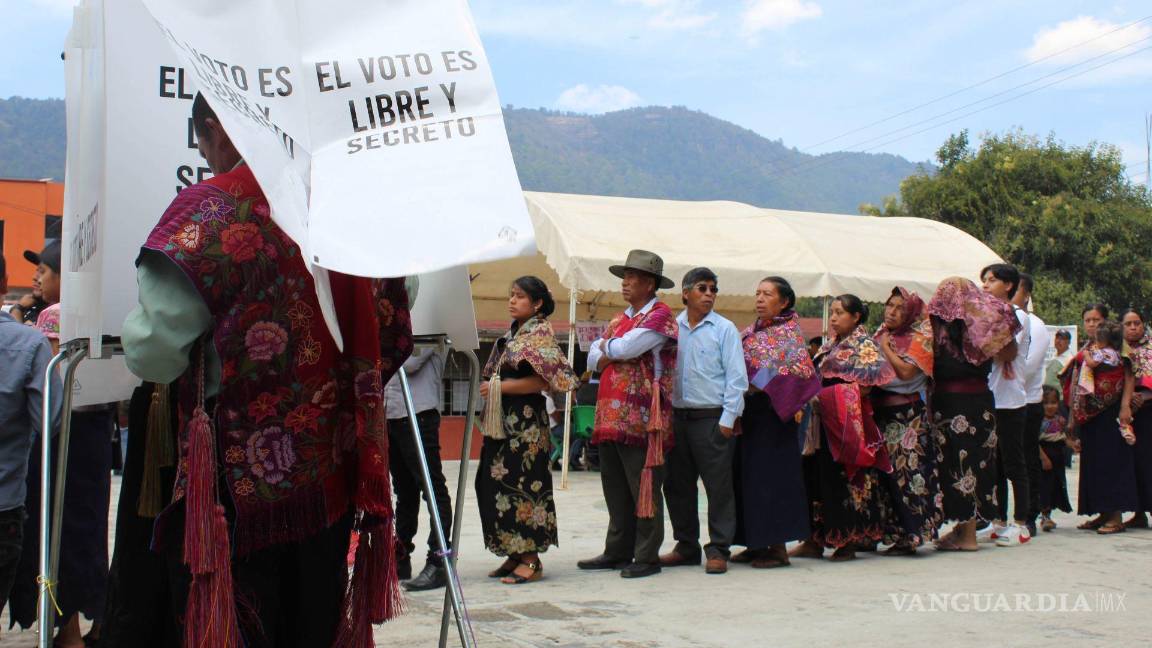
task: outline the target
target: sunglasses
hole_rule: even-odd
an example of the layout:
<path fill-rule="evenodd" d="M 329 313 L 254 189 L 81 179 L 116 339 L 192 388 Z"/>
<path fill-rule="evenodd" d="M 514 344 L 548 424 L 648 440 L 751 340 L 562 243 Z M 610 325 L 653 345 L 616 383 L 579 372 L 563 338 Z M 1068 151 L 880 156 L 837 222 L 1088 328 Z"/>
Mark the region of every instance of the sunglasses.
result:
<path fill-rule="evenodd" d="M 710 285 L 701 283 L 694 286 L 695 290 L 700 293 L 703 294 L 707 293 L 718 294 L 719 290 L 716 285 Z"/>

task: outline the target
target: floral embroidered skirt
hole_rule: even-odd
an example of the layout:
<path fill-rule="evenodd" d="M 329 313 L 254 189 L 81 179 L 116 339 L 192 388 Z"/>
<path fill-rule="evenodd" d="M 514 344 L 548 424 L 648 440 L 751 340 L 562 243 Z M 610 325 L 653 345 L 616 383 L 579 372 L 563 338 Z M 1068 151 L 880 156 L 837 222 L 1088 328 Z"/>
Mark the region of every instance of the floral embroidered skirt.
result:
<path fill-rule="evenodd" d="M 861 468 L 850 481 L 843 466 L 834 460 L 828 448 L 827 438 L 822 429 L 820 448 L 812 455 L 803 458 L 803 469 L 809 505 L 809 511 L 813 540 L 827 548 L 838 548 L 849 545 L 865 545 L 877 542 L 881 539 L 885 514 L 882 508 L 880 472 L 872 468 Z"/>
<path fill-rule="evenodd" d="M 942 459 L 939 470 L 944 520 L 963 522 L 976 518 L 990 522 L 998 516 L 996 491 L 998 478 L 996 456 L 998 439 L 996 433 L 993 396 L 989 390 L 979 393 L 951 393 L 938 390 L 933 396 L 934 420 L 942 446 Z"/>
<path fill-rule="evenodd" d="M 886 488 L 889 504 L 884 533 L 884 543 L 902 542 L 913 546 L 918 546 L 935 539 L 942 519 L 942 497 L 939 486 L 938 467 L 941 460 L 940 446 L 936 440 L 935 433 L 926 419 L 924 401 L 890 407 L 875 406 L 874 419 L 884 437 L 894 472 L 881 476 Z"/>
<path fill-rule="evenodd" d="M 498 556 L 505 556 L 546 551 L 550 545 L 558 545 L 557 522 L 549 462 L 550 442 L 544 398 L 540 395 L 518 396 L 505 395 L 503 399 L 505 439 L 484 438 L 475 485 L 484 539 L 487 549 Z"/>

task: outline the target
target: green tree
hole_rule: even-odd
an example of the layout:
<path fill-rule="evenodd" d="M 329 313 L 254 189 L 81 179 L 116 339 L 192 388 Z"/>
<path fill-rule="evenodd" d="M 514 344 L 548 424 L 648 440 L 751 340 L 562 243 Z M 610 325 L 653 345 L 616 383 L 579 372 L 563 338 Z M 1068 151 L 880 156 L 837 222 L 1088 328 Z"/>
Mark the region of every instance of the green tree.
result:
<path fill-rule="evenodd" d="M 974 149 L 966 131 L 950 137 L 937 152 L 938 172 L 912 175 L 902 182 L 899 204 L 886 202 L 883 209 L 862 205 L 862 211 L 876 215 L 908 215 L 934 219 L 958 227 L 986 243 L 1003 258 L 1035 276 L 1037 312 L 1049 323 L 1077 323 L 1082 305 L 1099 300 L 1117 309 L 1132 305 L 1144 308 L 1152 303 L 1152 263 L 1147 255 L 1152 248 L 1152 201 L 1147 191 L 1127 180 L 1118 148 L 1094 143 L 1082 147 L 1068 146 L 1051 136 L 1043 139 L 1017 131 L 988 136 Z"/>

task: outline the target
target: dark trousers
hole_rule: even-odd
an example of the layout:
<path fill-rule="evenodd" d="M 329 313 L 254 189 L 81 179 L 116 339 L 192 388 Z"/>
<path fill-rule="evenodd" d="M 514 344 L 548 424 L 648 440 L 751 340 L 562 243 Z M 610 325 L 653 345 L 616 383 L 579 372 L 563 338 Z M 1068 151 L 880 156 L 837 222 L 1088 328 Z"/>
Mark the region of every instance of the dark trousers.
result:
<path fill-rule="evenodd" d="M 1027 466 L 1029 489 L 1029 498 L 1028 521 L 1034 522 L 1040 513 L 1040 500 L 1042 465 L 1040 458 L 1040 430 L 1043 419 L 1043 406 L 1039 402 L 1026 405 L 1026 416 L 1023 443 L 1023 449 Z"/>
<path fill-rule="evenodd" d="M 415 551 L 414 541 L 419 525 L 420 500 L 424 489 L 419 453 L 412 435 L 412 430 L 408 418 L 388 419 L 390 469 L 396 502 L 395 512 L 397 540 L 408 556 Z M 446 539 L 451 540 L 452 506 L 441 462 L 439 433 L 440 415 L 436 410 L 430 409 L 417 413 L 417 419 L 433 485 L 433 493 L 443 526 Z M 429 523 L 427 561 L 438 565 L 441 561 L 435 530 Z"/>
<path fill-rule="evenodd" d="M 645 447 L 630 446 L 611 442 L 599 443 L 602 488 L 609 513 L 609 524 L 605 544 L 605 555 L 618 560 L 633 560 L 638 563 L 654 564 L 659 562 L 659 551 L 664 536 L 663 515 L 663 500 L 659 495 L 663 479 L 664 466 L 653 468 L 654 518 L 639 518 L 636 514 L 641 475 L 644 468 L 647 452 Z"/>
<path fill-rule="evenodd" d="M 6 607 L 10 591 L 14 582 L 22 553 L 23 539 L 23 532 L 25 521 L 25 510 L 23 506 L 19 506 L 14 509 L 0 512 L 0 611 Z"/>
<path fill-rule="evenodd" d="M 673 429 L 675 445 L 667 458 L 663 490 L 676 544 L 676 553 L 689 558 L 700 555 L 700 526 L 698 508 L 698 480 L 702 480 L 707 494 L 709 543 L 703 549 L 709 558 L 728 557 L 736 528 L 736 510 L 732 471 L 735 443 L 720 432 L 718 415 L 701 416 L 691 411 L 675 410 Z"/>
<path fill-rule="evenodd" d="M 997 460 L 999 468 L 999 480 L 997 492 L 999 517 L 1007 523 L 1008 519 L 1008 482 L 1011 482 L 1013 493 L 1012 512 L 1015 520 L 1022 524 L 1030 519 L 1031 504 L 1028 467 L 1025 454 L 1026 407 L 1014 409 L 995 409 L 998 444 Z M 1033 446 L 1031 451 L 1038 452 L 1037 447 Z"/>

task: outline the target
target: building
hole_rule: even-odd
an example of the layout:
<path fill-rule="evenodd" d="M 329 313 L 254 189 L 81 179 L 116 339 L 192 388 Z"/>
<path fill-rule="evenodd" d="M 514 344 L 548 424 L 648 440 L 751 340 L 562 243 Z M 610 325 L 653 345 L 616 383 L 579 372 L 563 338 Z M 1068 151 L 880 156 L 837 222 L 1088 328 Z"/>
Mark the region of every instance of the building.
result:
<path fill-rule="evenodd" d="M 30 291 L 34 269 L 22 259 L 25 250 L 40 251 L 44 246 L 46 238 L 59 238 L 63 209 L 64 185 L 60 183 L 44 180 L 0 179 L 0 247 L 7 262 L 9 279 L 9 290 L 16 294 Z"/>

